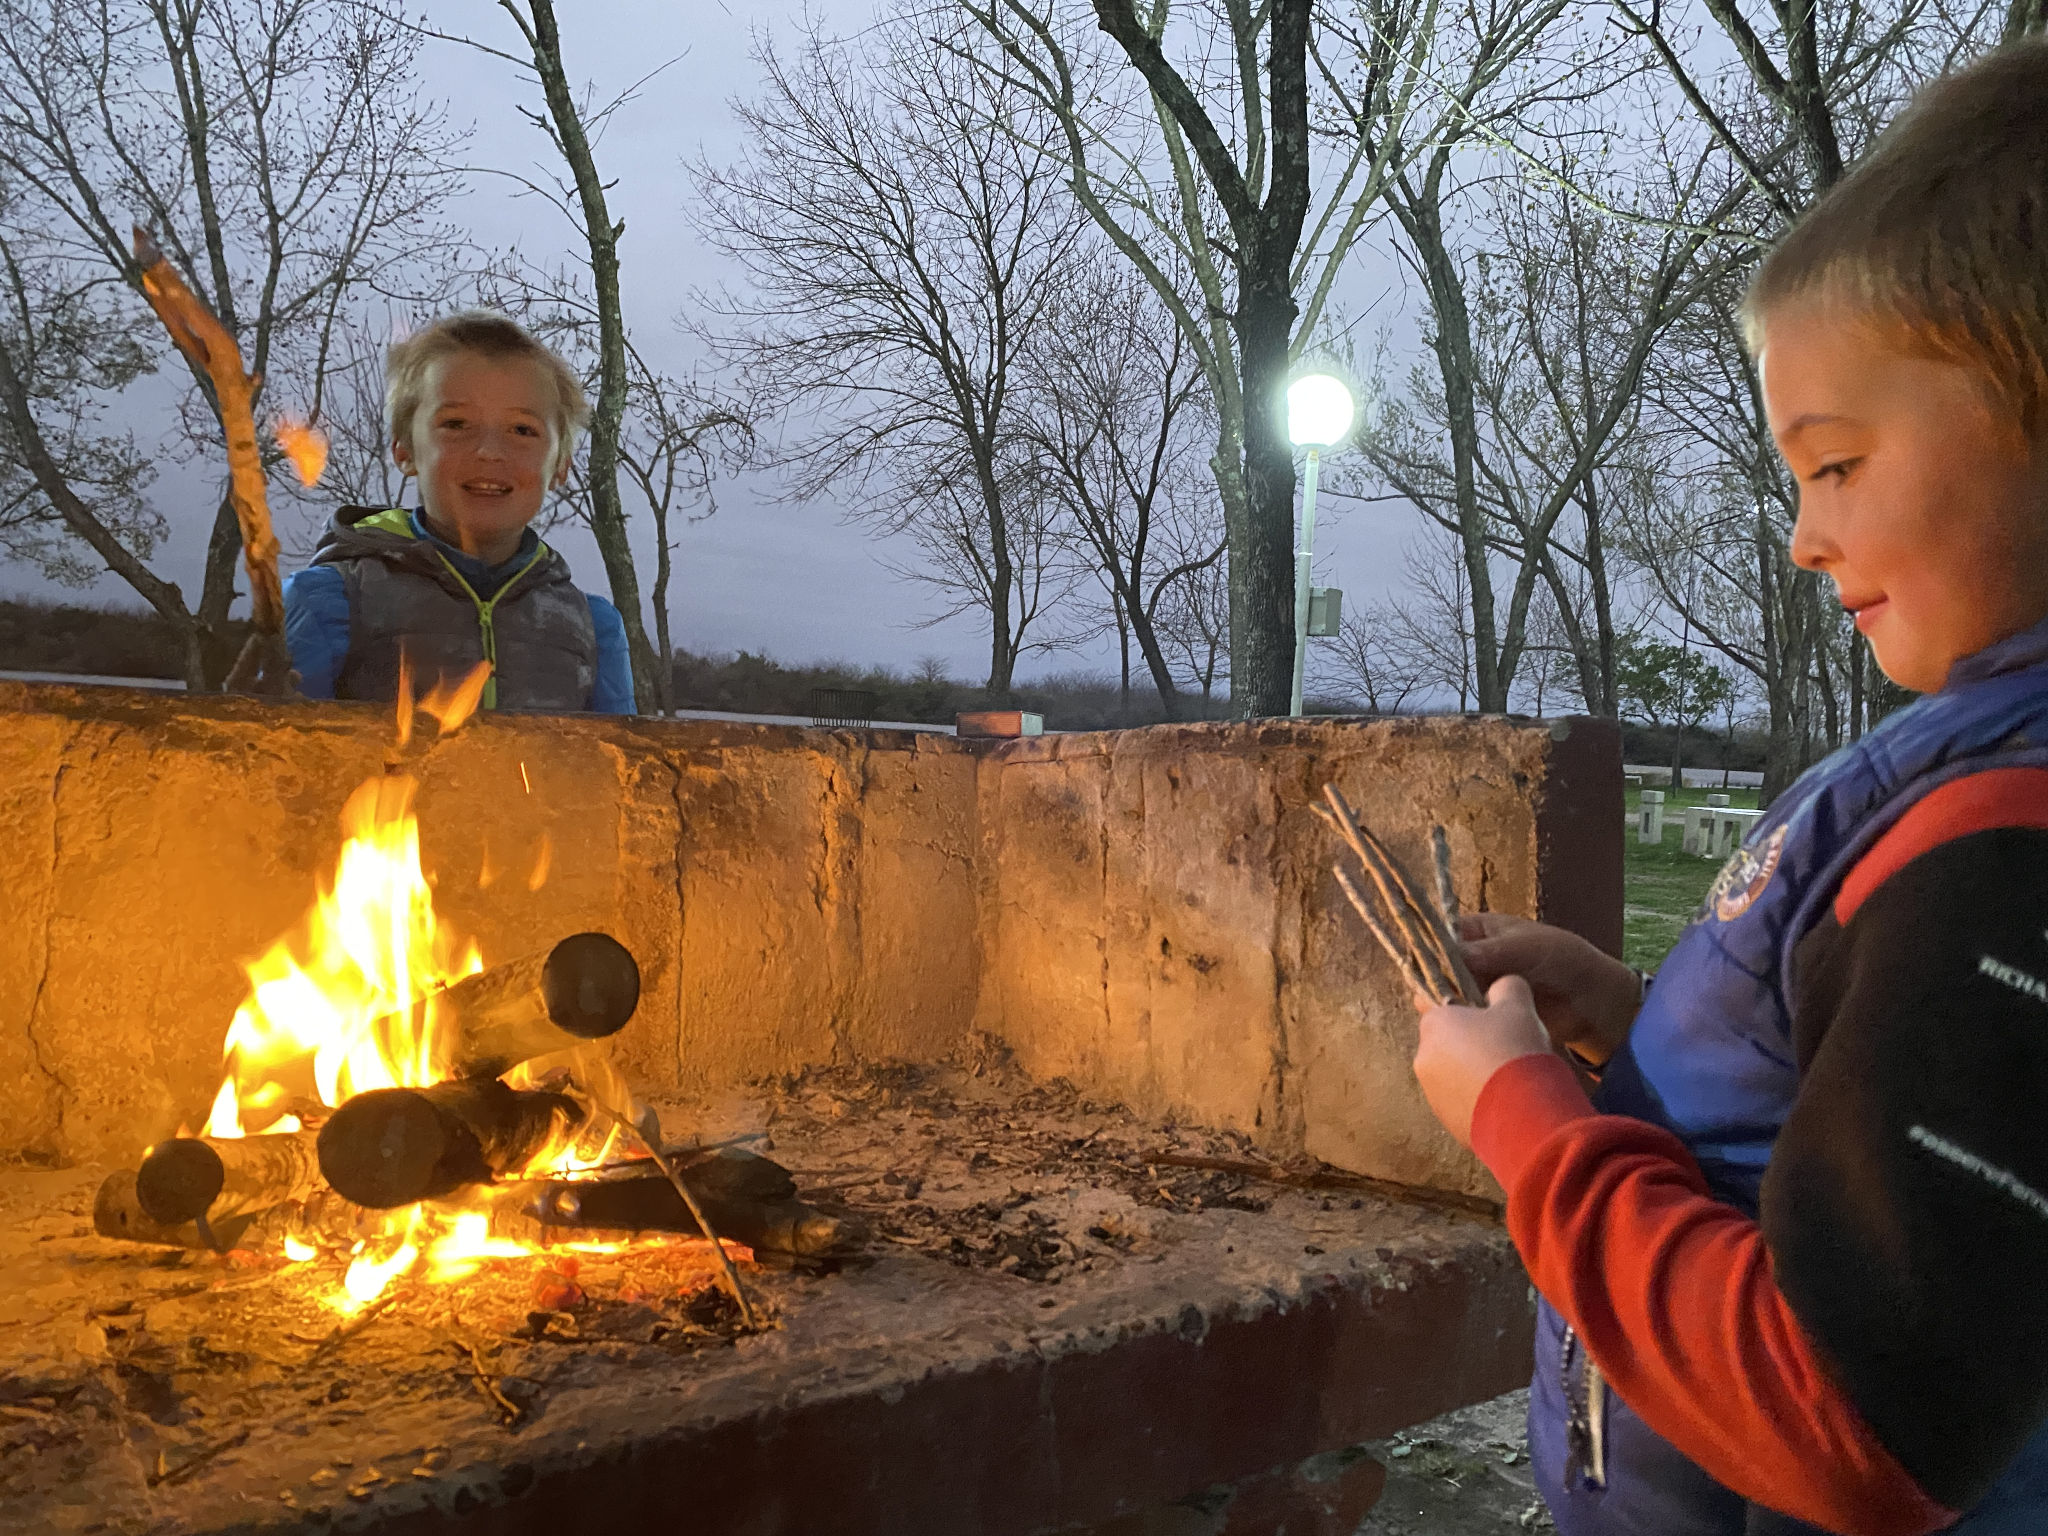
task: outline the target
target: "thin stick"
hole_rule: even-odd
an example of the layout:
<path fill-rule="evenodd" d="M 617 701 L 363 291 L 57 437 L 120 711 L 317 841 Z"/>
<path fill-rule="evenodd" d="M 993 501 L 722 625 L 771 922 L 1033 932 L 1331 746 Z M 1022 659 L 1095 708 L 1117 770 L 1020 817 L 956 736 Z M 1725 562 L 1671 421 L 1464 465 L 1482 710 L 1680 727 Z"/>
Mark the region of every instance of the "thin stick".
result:
<path fill-rule="evenodd" d="M 1452 957 L 1452 947 L 1430 907 L 1422 900 L 1405 871 L 1375 835 L 1360 826 L 1334 785 L 1325 785 L 1325 792 L 1348 840 L 1366 868 L 1393 916 L 1412 940 L 1432 956 L 1446 979 L 1457 980 L 1458 968 Z"/>
<path fill-rule="evenodd" d="M 1498 1219 L 1503 1209 L 1500 1203 L 1480 1196 L 1398 1182 L 1319 1165 L 1277 1164 L 1250 1159 L 1235 1159 L 1164 1150 L 1142 1154 L 1147 1163 L 1237 1174 L 1287 1186 L 1306 1189 L 1350 1189 L 1395 1202 L 1441 1208 Z"/>
<path fill-rule="evenodd" d="M 160 1451 L 157 1469 L 147 1474 L 145 1481 L 148 1486 L 153 1487 L 179 1482 L 192 1475 L 223 1453 L 241 1445 L 249 1439 L 251 1431 L 247 1426 L 204 1447 L 175 1467 L 169 1467 Z"/>
<path fill-rule="evenodd" d="M 508 1427 L 517 1424 L 524 1416 L 525 1410 L 506 1396 L 483 1365 L 481 1354 L 477 1347 L 458 1337 L 451 1336 L 449 1342 L 466 1357 L 472 1369 L 480 1394 L 496 1407 Z"/>
<path fill-rule="evenodd" d="M 1390 882 L 1375 869 L 1373 858 L 1356 842 L 1354 848 L 1380 899 L 1377 908 L 1346 877 L 1340 867 L 1336 871 L 1357 911 L 1392 954 L 1397 949 L 1410 980 L 1422 979 L 1418 989 L 1439 1002 L 1457 1000 L 1455 979 L 1441 961 L 1436 950 L 1421 933 Z M 1351 840 L 1342 822 L 1331 811 L 1316 807 L 1323 819 Z"/>
<path fill-rule="evenodd" d="M 372 1303 L 360 1314 L 335 1328 L 311 1355 L 295 1369 L 302 1370 L 309 1368 L 330 1354 L 342 1344 L 363 1330 L 411 1292 L 408 1287 L 394 1286 L 390 1291 Z"/>
<path fill-rule="evenodd" d="M 644 1147 L 656 1165 L 678 1192 L 704 1237 L 710 1240 L 723 1278 L 739 1309 L 743 1325 L 751 1331 L 757 1327 L 752 1309 L 736 1269 L 724 1249 L 722 1241 L 706 1217 L 699 1203 L 673 1165 L 648 1136 L 624 1116 L 607 1106 L 600 1106 L 611 1119 Z"/>
<path fill-rule="evenodd" d="M 1438 903 L 1446 927 L 1453 938 L 1457 937 L 1460 913 L 1457 896 L 1451 873 L 1450 854 L 1446 832 L 1442 825 L 1432 825 L 1431 833 Z"/>
<path fill-rule="evenodd" d="M 1324 794 L 1338 825 L 1374 881 L 1391 916 L 1415 945 L 1430 957 L 1454 988 L 1457 999 L 1476 1004 L 1484 997 L 1465 964 L 1459 946 L 1435 910 L 1419 894 L 1411 878 L 1379 840 L 1357 823 L 1341 794 L 1333 784 L 1326 784 Z"/>
<path fill-rule="evenodd" d="M 1334 869 L 1335 877 L 1369 931 L 1378 941 L 1400 970 L 1413 991 L 1426 995 L 1440 1003 L 1448 1000 L 1443 987 L 1434 977 L 1426 977 L 1417 969 L 1410 949 L 1398 942 L 1374 913 L 1370 904 L 1340 866 Z"/>
<path fill-rule="evenodd" d="M 163 252 L 152 231 L 138 224 L 133 230 L 133 250 L 146 297 L 174 342 L 210 381 L 224 435 L 230 473 L 230 496 L 236 512 L 250 585 L 253 632 L 230 676 L 230 688 L 282 694 L 290 691 L 289 657 L 283 642 L 283 614 L 277 543 L 267 503 L 267 482 L 253 415 L 256 381 L 249 376 L 234 338 L 186 282 Z"/>

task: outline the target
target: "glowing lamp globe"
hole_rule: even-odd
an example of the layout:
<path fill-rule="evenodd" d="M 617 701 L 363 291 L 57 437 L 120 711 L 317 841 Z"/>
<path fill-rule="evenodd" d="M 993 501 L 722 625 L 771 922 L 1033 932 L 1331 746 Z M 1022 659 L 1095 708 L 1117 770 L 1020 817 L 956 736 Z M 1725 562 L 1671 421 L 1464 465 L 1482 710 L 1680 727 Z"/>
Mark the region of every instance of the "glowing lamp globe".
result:
<path fill-rule="evenodd" d="M 1288 435 L 1294 446 L 1319 449 L 1331 447 L 1348 439 L 1356 416 L 1356 405 L 1351 391 L 1342 379 L 1327 373 L 1312 373 L 1296 379 L 1288 387 L 1286 394 Z"/>

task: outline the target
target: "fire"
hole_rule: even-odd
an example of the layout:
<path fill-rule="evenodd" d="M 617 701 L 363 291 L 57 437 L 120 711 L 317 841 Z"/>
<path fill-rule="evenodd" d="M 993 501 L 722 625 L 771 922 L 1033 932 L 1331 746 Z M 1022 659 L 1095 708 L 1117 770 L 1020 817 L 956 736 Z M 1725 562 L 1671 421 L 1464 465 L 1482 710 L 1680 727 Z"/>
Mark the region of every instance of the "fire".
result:
<path fill-rule="evenodd" d="M 291 463 L 302 484 L 307 487 L 315 485 L 324 473 L 329 453 L 329 439 L 321 428 L 293 415 L 284 415 L 276 423 L 272 432 L 276 442 Z"/>
<path fill-rule="evenodd" d="M 218 1138 L 293 1132 L 359 1093 L 378 1088 L 426 1086 L 437 1079 L 433 1062 L 438 994 L 485 966 L 480 949 L 439 922 L 421 858 L 414 777 L 390 770 L 360 784 L 342 808 L 344 841 L 331 884 L 321 889 L 303 922 L 246 967 L 251 989 L 226 1033 L 224 1076 L 203 1133 Z M 523 1256 L 535 1250 L 491 1236 L 487 1193 L 478 1192 L 476 1210 L 417 1205 L 389 1213 L 381 1235 L 352 1244 L 345 1280 L 331 1303 L 343 1312 L 359 1310 L 416 1267 L 435 1282 L 462 1278 L 489 1260 Z M 440 735 L 457 729 L 477 708 L 489 669 L 486 664 L 457 684 L 430 692 L 415 708 L 437 719 Z M 610 1130 L 597 1150 L 573 1145 L 547 1148 L 525 1172 L 560 1177 L 599 1165 L 614 1141 Z M 399 708 L 401 744 L 409 737 L 415 709 L 409 677 L 404 679 Z M 592 1090 L 608 1095 L 624 1090 L 599 1061 L 586 1073 Z M 294 1236 L 284 1241 L 284 1257 L 298 1264 L 318 1256 L 316 1244 Z"/>

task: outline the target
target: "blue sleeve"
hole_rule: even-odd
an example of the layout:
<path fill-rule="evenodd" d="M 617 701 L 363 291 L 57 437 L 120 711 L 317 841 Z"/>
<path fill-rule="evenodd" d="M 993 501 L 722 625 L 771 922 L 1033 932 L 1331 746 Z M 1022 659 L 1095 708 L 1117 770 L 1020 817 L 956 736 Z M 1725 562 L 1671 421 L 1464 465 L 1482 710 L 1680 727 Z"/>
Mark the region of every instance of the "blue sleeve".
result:
<path fill-rule="evenodd" d="M 597 675 L 589 707 L 591 713 L 636 714 L 637 709 L 629 646 L 622 616 L 610 601 L 592 594 L 585 594 L 595 631 L 597 650 Z"/>
<path fill-rule="evenodd" d="M 331 566 L 316 565 L 293 574 L 284 584 L 285 637 L 301 695 L 309 699 L 334 699 L 337 679 L 348 652 L 350 640 L 349 606 L 343 573 Z"/>

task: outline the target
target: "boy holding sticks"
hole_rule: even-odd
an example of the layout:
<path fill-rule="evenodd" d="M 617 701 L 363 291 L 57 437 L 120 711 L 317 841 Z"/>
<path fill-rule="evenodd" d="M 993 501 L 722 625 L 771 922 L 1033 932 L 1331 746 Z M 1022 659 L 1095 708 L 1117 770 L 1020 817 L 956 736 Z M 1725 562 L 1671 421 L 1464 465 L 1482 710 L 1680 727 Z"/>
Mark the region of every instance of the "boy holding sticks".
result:
<path fill-rule="evenodd" d="M 1720 877 L 1652 984 L 1571 934 L 1498 915 L 1464 920 L 1464 957 L 1488 997 L 1483 1008 L 1416 999 L 1423 1016 L 1415 1070 L 1434 1111 L 1506 1187 L 1509 1229 L 1543 1298 L 1530 1415 L 1532 1464 L 1563 1536 L 1908 1536 L 1943 1529 L 1984 1536 L 2048 1532 L 2048 715 L 2048 46 L 2012 46 L 1929 88 L 1764 262 L 1744 305 L 1771 429 L 1801 491 L 1792 558 L 1829 578 L 1889 677 L 1927 696 L 1811 771 L 1779 799 Z M 1559 1050 L 1600 1076 L 1591 1101 Z"/>

